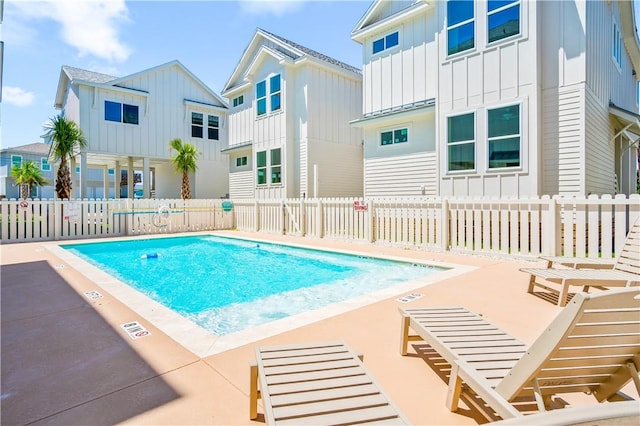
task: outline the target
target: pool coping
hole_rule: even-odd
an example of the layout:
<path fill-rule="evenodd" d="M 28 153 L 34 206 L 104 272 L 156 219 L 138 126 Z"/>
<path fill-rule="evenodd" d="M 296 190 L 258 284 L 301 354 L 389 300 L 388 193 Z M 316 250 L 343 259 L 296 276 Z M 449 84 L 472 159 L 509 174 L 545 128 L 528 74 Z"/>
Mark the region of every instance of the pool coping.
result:
<path fill-rule="evenodd" d="M 121 302 L 142 317 L 137 320 L 143 325 L 148 322 L 163 332 L 198 357 L 204 358 L 313 323 L 395 297 L 401 298 L 412 291 L 477 269 L 477 267 L 433 260 L 423 260 L 400 256 L 378 255 L 367 252 L 330 248 L 325 248 L 309 245 L 230 235 L 213 231 L 189 233 L 190 236 L 212 236 L 319 251 L 329 252 L 434 266 L 447 269 L 420 278 L 411 280 L 323 307 L 256 326 L 222 336 L 216 335 L 152 299 L 60 246 L 70 244 L 67 240 L 44 244 L 46 249 Z M 140 239 L 179 237 L 183 234 L 158 234 L 154 235 L 121 237 L 113 238 L 108 241 L 123 241 Z M 90 240 L 75 240 L 71 244 L 87 244 L 105 241 L 92 239 Z"/>

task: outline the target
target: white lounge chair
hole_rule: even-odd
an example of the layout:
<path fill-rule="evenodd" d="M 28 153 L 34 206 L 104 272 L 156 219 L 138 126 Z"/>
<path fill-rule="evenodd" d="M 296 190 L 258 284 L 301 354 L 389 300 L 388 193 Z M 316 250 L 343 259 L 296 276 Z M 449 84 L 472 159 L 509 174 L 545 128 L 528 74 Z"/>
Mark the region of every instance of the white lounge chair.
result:
<path fill-rule="evenodd" d="M 640 366 L 640 288 L 610 290 L 592 294 L 578 293 L 530 347 L 477 315 L 460 307 L 442 308 L 400 308 L 402 319 L 401 353 L 406 355 L 408 341 L 423 340 L 433 347 L 451 366 L 447 400 L 447 405 L 451 411 L 456 411 L 464 382 L 504 419 L 523 415 L 512 403 L 521 396 L 534 395 L 538 410 L 543 411 L 550 406 L 552 396 L 564 393 L 584 392 L 592 394 L 598 402 L 622 399 L 617 392 L 631 380 L 640 394 L 640 378 L 637 373 Z M 411 335 L 410 330 L 418 334 Z"/>
<path fill-rule="evenodd" d="M 266 424 L 292 425 L 364 424 L 368 423 L 397 425 L 410 423 L 366 370 L 359 356 L 350 350 L 344 342 L 336 341 L 261 347 L 256 349 L 256 363 L 250 366 L 250 419 L 257 418 L 257 398 L 262 398 Z"/>
<path fill-rule="evenodd" d="M 640 219 L 635 222 L 627 236 L 625 243 L 620 253 L 613 263 L 612 268 L 602 269 L 604 261 L 598 266 L 594 263 L 589 263 L 590 259 L 552 258 L 546 258 L 550 265 L 554 263 L 560 263 L 566 266 L 572 266 L 578 269 L 540 268 L 523 268 L 519 270 L 531 275 L 527 292 L 533 293 L 536 287 L 540 287 L 552 293 L 558 294 L 558 306 L 565 306 L 570 286 L 582 286 L 585 292 L 592 286 L 621 287 L 640 284 Z M 560 284 L 560 291 L 538 281 L 540 278 L 552 283 Z"/>

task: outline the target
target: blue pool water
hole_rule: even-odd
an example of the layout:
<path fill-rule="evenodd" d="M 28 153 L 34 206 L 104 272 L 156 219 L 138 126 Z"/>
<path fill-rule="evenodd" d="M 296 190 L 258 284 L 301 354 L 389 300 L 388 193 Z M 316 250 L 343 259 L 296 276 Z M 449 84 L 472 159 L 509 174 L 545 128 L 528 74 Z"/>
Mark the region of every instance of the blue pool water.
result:
<path fill-rule="evenodd" d="M 153 299 L 215 334 L 222 335 L 314 309 L 437 272 L 443 269 L 390 261 L 227 238 L 208 236 L 194 236 L 97 243 L 63 245 L 63 247 Z"/>

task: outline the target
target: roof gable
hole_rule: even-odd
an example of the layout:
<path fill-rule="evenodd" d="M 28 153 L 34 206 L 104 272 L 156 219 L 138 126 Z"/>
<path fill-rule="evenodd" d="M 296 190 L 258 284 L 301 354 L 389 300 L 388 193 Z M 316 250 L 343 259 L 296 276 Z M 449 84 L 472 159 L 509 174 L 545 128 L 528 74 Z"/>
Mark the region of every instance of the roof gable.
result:
<path fill-rule="evenodd" d="M 267 53 L 284 61 L 289 61 L 293 63 L 307 59 L 312 59 L 314 62 L 324 64 L 342 71 L 348 73 L 360 76 L 362 72 L 357 68 L 308 48 L 262 29 L 258 28 L 244 52 L 222 91 L 223 95 L 231 89 L 245 85 L 249 75 L 259 61 L 259 56 Z"/>
<path fill-rule="evenodd" d="M 174 67 L 194 81 L 206 92 L 218 101 L 221 108 L 228 108 L 227 104 L 219 95 L 214 92 L 196 76 L 177 60 L 176 60 L 144 70 L 122 77 L 116 77 L 87 70 L 66 66 L 62 67 L 60 78 L 56 95 L 55 108 L 62 108 L 66 92 L 70 83 L 79 83 L 91 86 L 107 88 L 109 87 L 128 88 L 126 83 L 148 74 L 161 71 L 169 68 Z"/>
<path fill-rule="evenodd" d="M 351 33 L 352 39 L 357 41 L 361 41 L 365 34 L 381 25 L 388 24 L 396 24 L 396 21 L 404 19 L 406 16 L 421 12 L 427 8 L 432 7 L 426 0 L 397 0 L 391 1 L 379 0 L 375 0 L 355 26 Z"/>

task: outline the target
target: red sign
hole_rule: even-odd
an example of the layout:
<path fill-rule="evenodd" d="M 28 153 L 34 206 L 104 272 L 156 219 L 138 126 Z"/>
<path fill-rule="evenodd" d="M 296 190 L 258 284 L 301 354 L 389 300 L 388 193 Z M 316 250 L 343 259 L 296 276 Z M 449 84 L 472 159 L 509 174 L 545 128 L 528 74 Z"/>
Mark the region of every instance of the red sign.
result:
<path fill-rule="evenodd" d="M 354 201 L 354 211 L 366 211 L 368 210 L 368 206 L 365 201 Z"/>

